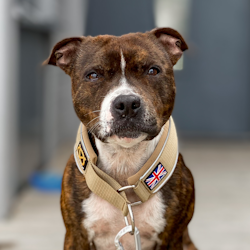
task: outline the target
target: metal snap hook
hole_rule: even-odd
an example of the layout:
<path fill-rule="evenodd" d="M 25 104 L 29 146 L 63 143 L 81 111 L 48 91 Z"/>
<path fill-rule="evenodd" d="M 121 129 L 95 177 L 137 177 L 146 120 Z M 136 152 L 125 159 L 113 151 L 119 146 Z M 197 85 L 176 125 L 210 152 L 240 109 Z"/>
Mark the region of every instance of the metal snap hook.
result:
<path fill-rule="evenodd" d="M 131 222 L 132 230 L 131 234 L 133 235 L 135 231 L 135 222 L 132 210 L 131 205 L 132 204 L 128 204 L 128 209 L 130 217 Z"/>
<path fill-rule="evenodd" d="M 131 225 L 129 225 L 128 217 L 126 215 L 124 218 L 126 226 L 124 228 L 119 231 L 115 238 L 115 245 L 117 249 L 118 250 L 124 250 L 124 249 L 120 241 L 119 240 L 124 234 L 129 233 L 132 235 L 134 235 L 135 240 L 136 250 L 141 250 L 141 244 L 139 231 L 135 226 L 135 222 L 133 213 L 132 208 L 132 206 L 138 205 L 142 203 L 141 201 L 137 201 L 137 202 L 127 204 L 128 208 L 128 213 L 130 217 Z M 131 185 L 127 186 L 124 186 L 117 190 L 117 192 L 121 192 L 128 189 L 135 188 L 135 185 Z"/>
<path fill-rule="evenodd" d="M 131 233 L 132 231 L 132 225 L 127 225 L 129 226 L 126 226 L 119 231 L 115 238 L 114 242 L 117 250 L 124 250 L 123 246 L 120 241 L 120 238 L 127 233 Z M 141 244 L 139 231 L 135 226 L 134 231 L 135 245 L 135 249 L 137 250 L 141 250 Z"/>

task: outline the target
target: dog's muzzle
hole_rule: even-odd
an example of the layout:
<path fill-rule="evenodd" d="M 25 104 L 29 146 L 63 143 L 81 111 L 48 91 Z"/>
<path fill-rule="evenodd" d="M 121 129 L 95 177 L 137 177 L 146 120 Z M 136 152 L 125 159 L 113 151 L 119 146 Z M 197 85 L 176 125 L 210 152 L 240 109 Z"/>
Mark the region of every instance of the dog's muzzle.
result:
<path fill-rule="evenodd" d="M 111 111 L 112 114 L 115 119 L 129 119 L 139 117 L 142 111 L 141 101 L 139 97 L 135 95 L 118 95 L 120 96 L 116 97 L 112 104 Z"/>

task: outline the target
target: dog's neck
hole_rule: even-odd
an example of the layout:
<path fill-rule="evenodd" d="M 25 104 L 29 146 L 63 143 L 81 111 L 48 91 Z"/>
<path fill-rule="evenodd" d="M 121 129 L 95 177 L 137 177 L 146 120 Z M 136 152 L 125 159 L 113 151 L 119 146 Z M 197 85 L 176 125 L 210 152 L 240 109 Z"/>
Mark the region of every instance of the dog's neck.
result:
<path fill-rule="evenodd" d="M 122 147 L 114 143 L 105 143 L 96 138 L 95 139 L 95 143 L 99 153 L 98 157 L 97 166 L 117 181 L 123 186 L 128 185 L 127 178 L 133 175 L 143 166 L 154 151 L 157 145 L 162 134 L 162 130 L 156 137 L 149 141 L 143 141 L 129 148 Z"/>

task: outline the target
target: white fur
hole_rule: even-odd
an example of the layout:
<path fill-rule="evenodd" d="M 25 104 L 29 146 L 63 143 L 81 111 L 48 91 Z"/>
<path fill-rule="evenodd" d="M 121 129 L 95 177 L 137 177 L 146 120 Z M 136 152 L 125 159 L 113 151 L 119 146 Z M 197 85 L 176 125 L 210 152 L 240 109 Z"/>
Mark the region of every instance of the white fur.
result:
<path fill-rule="evenodd" d="M 125 77 L 125 72 L 126 62 L 122 52 L 122 49 L 121 52 L 121 64 L 120 62 L 123 77 Z"/>

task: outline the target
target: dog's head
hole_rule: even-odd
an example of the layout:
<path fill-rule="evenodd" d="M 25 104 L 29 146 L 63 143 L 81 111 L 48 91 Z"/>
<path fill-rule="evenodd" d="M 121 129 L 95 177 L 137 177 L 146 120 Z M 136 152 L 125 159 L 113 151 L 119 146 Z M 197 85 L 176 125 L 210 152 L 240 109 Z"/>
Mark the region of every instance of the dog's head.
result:
<path fill-rule="evenodd" d="M 72 83 L 72 95 L 74 107 L 77 115 L 81 121 L 95 136 L 103 141 L 116 143 L 123 146 L 128 147 L 137 143 L 143 140 L 149 140 L 155 137 L 169 118 L 173 110 L 175 95 L 175 84 L 174 80 L 173 67 L 181 56 L 183 51 L 187 49 L 187 45 L 181 35 L 175 30 L 168 28 L 160 28 L 144 33 L 132 33 L 119 37 L 104 35 L 93 37 L 77 37 L 65 39 L 55 45 L 50 56 L 44 63 L 58 66 L 62 69 L 71 77 Z"/>

